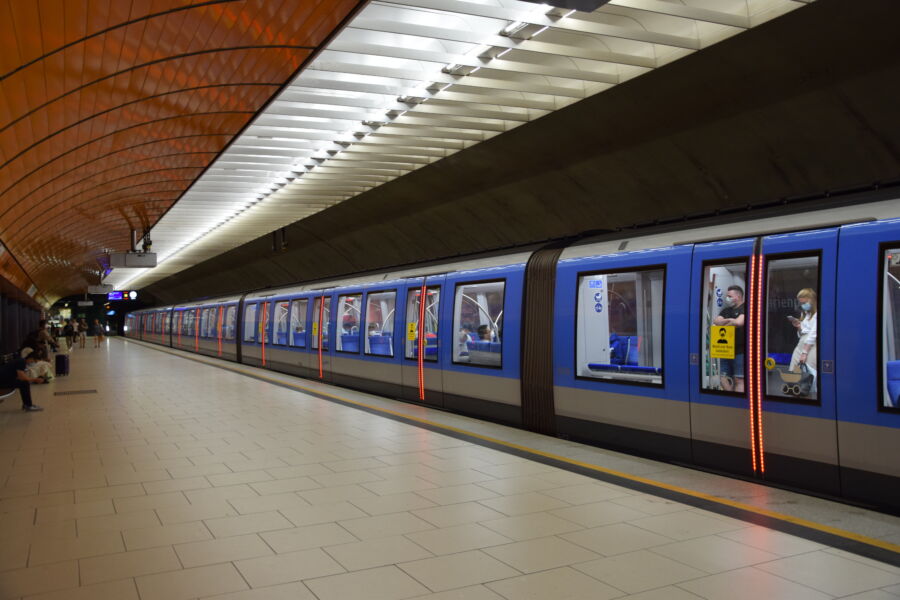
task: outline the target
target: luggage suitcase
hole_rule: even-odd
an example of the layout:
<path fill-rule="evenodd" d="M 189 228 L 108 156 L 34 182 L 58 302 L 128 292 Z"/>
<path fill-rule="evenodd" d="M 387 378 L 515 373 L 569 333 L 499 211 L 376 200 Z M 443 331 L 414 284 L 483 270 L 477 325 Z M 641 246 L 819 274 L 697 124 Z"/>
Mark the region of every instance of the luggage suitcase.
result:
<path fill-rule="evenodd" d="M 60 353 L 56 354 L 55 361 L 55 372 L 57 376 L 68 375 L 69 373 L 69 354 Z"/>

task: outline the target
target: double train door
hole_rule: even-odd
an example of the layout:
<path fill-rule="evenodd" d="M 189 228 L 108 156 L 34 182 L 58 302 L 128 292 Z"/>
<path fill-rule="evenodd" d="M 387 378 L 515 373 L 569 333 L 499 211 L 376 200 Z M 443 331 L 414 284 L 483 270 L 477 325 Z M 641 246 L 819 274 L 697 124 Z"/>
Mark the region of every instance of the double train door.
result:
<path fill-rule="evenodd" d="M 697 245 L 694 251 L 691 332 L 691 394 L 692 448 L 696 462 L 783 483 L 798 485 L 830 493 L 839 493 L 838 462 L 834 384 L 835 299 L 837 228 Z"/>
<path fill-rule="evenodd" d="M 313 378 L 325 382 L 332 382 L 332 361 L 334 330 L 332 315 L 333 298 L 329 290 L 313 298 L 310 344 L 312 360 L 311 365 Z"/>
<path fill-rule="evenodd" d="M 403 337 L 402 382 L 404 398 L 435 406 L 443 406 L 442 349 L 439 344 L 442 324 L 441 303 L 445 277 L 441 275 L 411 280 L 406 290 Z"/>

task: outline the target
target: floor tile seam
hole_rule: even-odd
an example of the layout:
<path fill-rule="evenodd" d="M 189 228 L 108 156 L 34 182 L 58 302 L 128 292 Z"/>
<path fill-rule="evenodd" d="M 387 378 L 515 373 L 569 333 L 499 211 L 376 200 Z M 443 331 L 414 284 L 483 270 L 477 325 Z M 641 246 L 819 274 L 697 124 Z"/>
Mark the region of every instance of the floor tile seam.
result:
<path fill-rule="evenodd" d="M 443 424 L 402 412 L 370 405 L 282 380 L 251 372 L 243 365 L 239 368 L 227 363 L 221 364 L 188 354 L 134 340 L 127 340 L 149 349 L 217 368 L 304 393 L 317 398 L 356 408 L 368 413 L 395 420 L 468 441 L 479 440 L 476 444 L 621 486 L 731 517 L 845 550 L 900 567 L 900 546 L 874 538 L 763 508 L 635 475 L 620 472 L 596 465 L 533 449 L 523 445 L 469 432 L 457 427 Z"/>

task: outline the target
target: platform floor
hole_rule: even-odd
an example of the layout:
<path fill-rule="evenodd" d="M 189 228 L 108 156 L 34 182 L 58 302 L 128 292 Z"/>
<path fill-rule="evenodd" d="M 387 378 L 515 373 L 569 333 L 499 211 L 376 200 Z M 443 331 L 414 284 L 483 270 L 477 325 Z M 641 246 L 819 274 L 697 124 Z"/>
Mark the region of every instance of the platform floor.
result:
<path fill-rule="evenodd" d="M 0 599 L 253 599 L 386 600 L 406 598 L 493 600 L 555 600 L 818 599 L 897 600 L 900 596 L 900 568 L 815 541 L 815 536 L 793 535 L 536 461 L 511 453 L 510 444 L 721 498 L 834 528 L 890 549 L 900 542 L 900 519 L 819 499 L 581 445 L 437 411 L 245 367 L 234 367 L 268 381 L 114 338 L 101 348 L 72 351 L 72 375 L 33 389 L 44 413 L 21 413 L 17 397 L 0 404 Z M 502 442 L 493 445 L 395 419 L 399 414 Z M 367 405 L 365 410 L 292 389 L 287 384 Z M 395 415 L 372 415 L 372 410 L 393 410 Z"/>

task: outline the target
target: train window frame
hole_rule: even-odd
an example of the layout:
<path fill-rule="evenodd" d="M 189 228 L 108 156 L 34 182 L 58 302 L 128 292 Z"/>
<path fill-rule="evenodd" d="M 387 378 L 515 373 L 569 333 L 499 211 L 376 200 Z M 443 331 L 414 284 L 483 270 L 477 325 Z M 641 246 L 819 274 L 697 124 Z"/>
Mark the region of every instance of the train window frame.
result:
<path fill-rule="evenodd" d="M 745 336 L 745 363 L 744 367 L 745 375 L 745 390 L 741 392 L 703 388 L 703 361 L 704 357 L 703 340 L 706 333 L 702 319 L 702 313 L 704 302 L 705 287 L 706 283 L 704 275 L 706 268 L 711 267 L 738 264 L 743 257 L 745 268 L 745 277 L 749 278 L 750 270 L 751 254 L 737 256 L 732 258 L 716 259 L 701 262 L 701 270 L 700 293 L 698 309 L 698 313 L 701 317 L 700 322 L 699 350 L 700 362 L 698 370 L 698 388 L 700 393 L 735 398 L 747 398 L 749 393 L 749 387 L 746 381 L 751 365 L 749 352 L 751 341 L 749 336 Z M 744 296 L 746 308 L 745 313 L 745 333 L 749 324 L 751 307 L 748 292 L 752 282 L 745 282 Z"/>
<path fill-rule="evenodd" d="M 900 414 L 900 403 L 896 406 L 885 406 L 886 367 L 887 363 L 884 354 L 884 323 L 885 271 L 884 267 L 885 253 L 890 249 L 900 249 L 900 240 L 883 242 L 878 245 L 878 267 L 875 272 L 878 282 L 877 303 L 876 338 L 879 342 L 876 349 L 876 366 L 877 376 L 876 399 L 878 413 Z"/>
<path fill-rule="evenodd" d="M 337 295 L 337 314 L 335 316 L 336 329 L 335 336 L 335 351 L 344 354 L 360 354 L 359 343 L 357 350 L 343 350 L 343 327 L 342 323 L 346 313 L 341 312 L 346 308 L 347 304 L 346 300 L 350 298 L 358 298 L 360 306 L 360 311 L 362 310 L 364 291 L 350 292 Z M 360 323 L 363 321 L 361 313 L 357 318 L 356 333 L 358 343 L 360 341 L 361 329 Z M 341 326 L 341 332 L 338 333 L 337 327 Z M 352 332 L 346 335 L 354 335 Z M 339 324 L 338 320 L 342 321 Z M 338 348 L 339 343 L 341 347 Z"/>
<path fill-rule="evenodd" d="M 223 322 L 222 326 L 223 330 L 223 340 L 228 341 L 234 341 L 237 336 L 237 320 L 238 304 L 227 304 L 223 314 Z M 229 310 L 233 310 L 234 317 L 232 320 L 230 336 L 228 330 L 229 324 L 228 326 L 229 318 L 228 320 Z"/>
<path fill-rule="evenodd" d="M 270 318 L 272 326 L 271 339 L 271 345 L 276 346 L 288 346 L 288 338 L 290 331 L 290 299 L 286 298 L 279 298 L 271 300 L 272 308 L 272 314 Z M 285 343 L 280 343 L 278 340 L 278 311 L 282 304 L 287 304 L 287 310 L 285 313 Z"/>
<path fill-rule="evenodd" d="M 410 285 L 406 288 L 407 292 L 407 296 L 404 300 L 405 315 L 404 316 L 403 345 L 403 360 L 418 362 L 418 356 L 408 357 L 406 350 L 407 335 L 406 330 L 409 324 L 409 316 L 408 312 L 409 304 L 409 296 L 411 292 L 421 291 L 421 286 Z M 439 304 L 437 312 L 438 327 L 437 342 L 437 355 L 433 358 L 429 359 L 427 355 L 423 357 L 423 362 L 428 363 L 440 364 L 440 352 L 441 346 L 440 342 L 441 328 L 441 317 L 440 313 L 441 307 L 439 298 Z M 439 284 L 429 284 L 425 283 L 426 291 L 433 288 L 438 290 L 439 296 L 442 291 L 443 283 Z"/>
<path fill-rule="evenodd" d="M 611 268 L 612 269 L 596 269 L 588 271 L 580 271 L 576 273 L 574 285 L 573 328 L 573 339 L 572 344 L 573 356 L 573 371 L 575 379 L 595 384 L 620 385 L 658 389 L 666 389 L 666 329 L 667 317 L 666 313 L 668 289 L 668 263 L 658 263 L 658 264 Z M 662 317 L 660 328 L 660 359 L 661 379 L 659 383 L 624 379 L 588 377 L 579 374 L 578 365 L 579 289 L 581 278 L 596 275 L 604 275 L 622 273 L 634 273 L 661 270 L 663 278 L 662 309 L 661 313 Z"/>
<path fill-rule="evenodd" d="M 458 361 L 455 350 L 456 338 L 458 334 L 456 321 L 457 317 L 457 306 L 456 301 L 458 292 L 460 287 L 465 286 L 496 283 L 502 283 L 502 289 L 503 299 L 501 307 L 501 323 L 500 328 L 506 330 L 502 325 L 507 305 L 507 295 L 506 290 L 508 281 L 506 277 L 483 280 L 470 280 L 457 282 L 454 287 L 451 321 L 450 325 L 453 345 L 454 346 L 451 350 L 451 360 L 452 364 L 476 368 L 499 370 L 503 369 L 504 344 L 505 330 L 500 341 L 501 346 L 500 351 L 500 363 L 496 365 L 477 363 L 472 363 L 465 361 Z"/>
<path fill-rule="evenodd" d="M 387 289 L 382 289 L 366 291 L 364 298 L 365 312 L 366 316 L 365 323 L 365 337 L 363 345 L 363 355 L 370 356 L 395 359 L 394 349 L 396 341 L 394 334 L 396 330 L 397 301 L 399 293 L 399 288 L 389 288 Z M 393 314 L 390 318 L 393 323 L 391 334 L 391 354 L 387 354 L 373 353 L 369 351 L 368 328 L 369 324 L 368 317 L 369 296 L 373 295 L 382 294 L 392 293 L 394 296 L 394 305 Z"/>
<path fill-rule="evenodd" d="M 242 344 L 257 344 L 256 337 L 259 318 L 259 302 L 249 302 L 244 304 L 241 322 L 242 322 L 241 341 Z M 252 307 L 253 309 L 253 323 L 248 325 L 247 311 Z M 248 340 L 248 332 L 250 332 L 250 337 Z"/>
<path fill-rule="evenodd" d="M 311 320 L 309 315 L 310 305 L 310 296 L 290 297 L 289 330 L 288 347 L 293 348 L 306 349 L 312 346 L 308 334 L 311 330 Z M 302 303 L 302 316 L 295 322 L 304 324 L 302 333 L 304 337 L 302 345 L 294 343 L 294 334 L 297 333 L 293 331 L 294 317 L 295 309 Z"/>
<path fill-rule="evenodd" d="M 273 334 L 274 328 L 273 315 L 275 303 L 271 296 L 263 298 L 260 302 L 260 306 L 265 306 L 265 312 L 260 314 L 260 319 L 257 326 L 257 331 L 260 335 L 260 343 L 267 345 L 272 345 Z M 266 315 L 264 323 L 261 318 L 262 314 Z"/>
<path fill-rule="evenodd" d="M 320 347 L 319 341 L 322 340 L 321 349 L 323 353 L 331 351 L 329 344 L 334 342 L 327 336 L 329 332 L 327 328 L 330 326 L 332 315 L 333 288 L 329 288 L 321 293 L 311 296 L 312 301 L 312 311 L 310 321 L 310 325 L 308 331 L 314 332 L 309 345 L 309 349 L 318 353 Z M 320 301 L 323 303 L 319 306 L 327 306 L 327 317 L 322 324 L 316 320 L 319 318 L 320 313 L 315 304 Z M 318 331 L 314 331 L 314 326 L 318 323 Z M 321 329 L 324 325 L 325 329 Z"/>
<path fill-rule="evenodd" d="M 764 252 L 760 254 L 764 266 L 762 290 L 756 290 L 757 294 L 765 293 L 762 299 L 763 306 L 768 307 L 769 279 L 771 261 L 800 258 L 815 258 L 817 262 L 817 273 L 816 292 L 818 299 L 817 315 L 822 312 L 822 272 L 823 252 L 821 248 L 773 253 L 769 254 Z M 820 375 L 815 378 L 817 397 L 813 400 L 807 400 L 794 397 L 786 397 L 770 395 L 768 389 L 767 368 L 761 363 L 756 366 L 759 370 L 763 398 L 768 401 L 812 407 L 822 405 L 823 388 Z M 762 328 L 761 336 L 762 346 L 759 350 L 762 361 L 766 360 L 768 353 L 768 309 L 765 314 L 758 317 Z M 821 375 L 822 360 L 817 349 L 817 373 Z"/>

